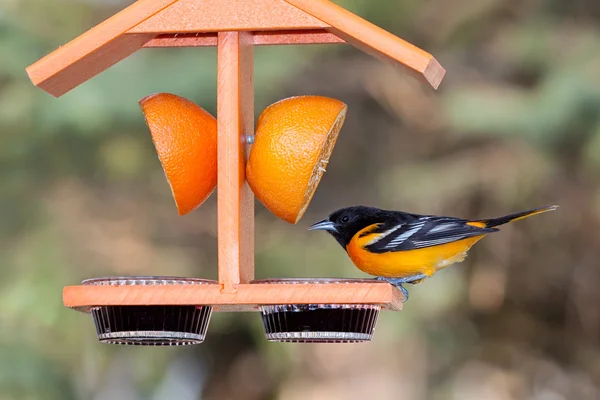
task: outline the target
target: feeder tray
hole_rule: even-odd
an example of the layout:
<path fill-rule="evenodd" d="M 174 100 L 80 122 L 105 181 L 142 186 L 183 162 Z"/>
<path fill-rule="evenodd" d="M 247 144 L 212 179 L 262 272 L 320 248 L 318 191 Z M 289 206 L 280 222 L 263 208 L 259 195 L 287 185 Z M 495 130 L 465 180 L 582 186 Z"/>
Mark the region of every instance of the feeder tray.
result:
<path fill-rule="evenodd" d="M 155 346 L 187 345 L 198 344 L 204 341 L 212 310 L 212 306 L 174 305 L 125 305 L 123 306 L 102 306 L 90 307 L 89 311 L 93 318 L 98 338 L 100 342 L 112 344 Z M 119 286 L 130 285 L 190 285 L 217 284 L 215 281 L 191 278 L 163 277 L 109 277 L 84 280 L 82 286 L 99 285 Z"/>
<path fill-rule="evenodd" d="M 283 305 L 266 305 L 260 306 L 261 317 L 267 340 L 283 342 L 324 343 L 339 343 L 362 342 L 371 340 L 381 307 L 379 304 L 287 304 Z M 309 284 L 323 284 L 336 283 L 352 285 L 362 281 L 349 279 L 271 279 L 254 282 L 259 283 L 272 283 L 298 285 Z"/>

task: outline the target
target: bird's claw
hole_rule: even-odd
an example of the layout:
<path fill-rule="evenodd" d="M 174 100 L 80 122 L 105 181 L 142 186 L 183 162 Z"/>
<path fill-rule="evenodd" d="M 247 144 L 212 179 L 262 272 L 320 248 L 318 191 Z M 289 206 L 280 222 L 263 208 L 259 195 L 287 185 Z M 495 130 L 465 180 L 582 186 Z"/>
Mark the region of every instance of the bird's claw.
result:
<path fill-rule="evenodd" d="M 381 280 L 386 281 L 397 288 L 401 291 L 404 297 L 404 302 L 408 301 L 409 295 L 408 290 L 401 285 L 404 283 L 410 283 L 415 284 L 420 282 L 427 277 L 425 274 L 417 274 L 412 276 L 399 278 L 381 277 L 376 277 L 375 280 Z"/>
<path fill-rule="evenodd" d="M 407 301 L 409 298 L 409 294 L 406 288 L 405 288 L 400 284 L 396 285 L 393 286 L 397 287 L 400 290 L 404 297 L 403 303 Z"/>

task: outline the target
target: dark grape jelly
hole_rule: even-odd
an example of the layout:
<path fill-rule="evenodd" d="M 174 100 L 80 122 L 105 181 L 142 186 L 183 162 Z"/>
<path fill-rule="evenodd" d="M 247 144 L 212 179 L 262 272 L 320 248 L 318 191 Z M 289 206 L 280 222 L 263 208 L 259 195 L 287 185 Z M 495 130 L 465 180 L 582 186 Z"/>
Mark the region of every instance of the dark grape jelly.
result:
<path fill-rule="evenodd" d="M 188 305 L 180 306 L 139 306 L 99 306 L 90 308 L 95 325 L 98 338 L 101 342 L 113 344 L 156 346 L 183 345 L 199 344 L 204 341 L 207 329 L 212 312 L 212 307 Z M 109 285 L 113 286 L 132 285 L 204 284 L 217 284 L 213 281 L 193 278 L 163 277 L 111 277 L 107 278 L 96 278 L 83 281 L 82 285 Z"/>
<path fill-rule="evenodd" d="M 380 310 L 380 305 L 360 304 L 288 304 L 286 305 L 260 305 L 261 317 L 267 340 L 285 342 L 298 342 L 311 343 L 318 342 L 343 343 L 371 341 Z M 308 283 L 346 283 L 350 285 L 358 281 L 346 279 L 284 279 L 278 280 L 273 279 L 259 282 L 268 283 L 303 284 Z"/>

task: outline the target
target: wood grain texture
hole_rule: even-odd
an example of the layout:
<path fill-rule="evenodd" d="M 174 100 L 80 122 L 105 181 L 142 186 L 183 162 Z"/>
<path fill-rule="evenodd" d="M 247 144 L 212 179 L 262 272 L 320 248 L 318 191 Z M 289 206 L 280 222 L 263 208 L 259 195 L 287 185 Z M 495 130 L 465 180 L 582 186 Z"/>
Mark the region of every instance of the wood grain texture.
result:
<path fill-rule="evenodd" d="M 282 29 L 310 29 L 327 27 L 327 24 L 294 7 L 282 0 L 180 0 L 169 8 L 131 29 L 129 33 L 189 33 L 219 31 L 247 31 Z"/>
<path fill-rule="evenodd" d="M 369 54 L 387 61 L 392 61 L 404 67 L 406 71 L 429 83 L 434 89 L 438 88 L 446 72 L 432 55 L 367 21 L 347 10 L 327 0 L 284 0 L 306 12 L 325 23 L 331 26 L 328 30 Z"/>
<path fill-rule="evenodd" d="M 214 45 L 215 37 L 203 35 L 208 32 L 235 30 L 244 31 L 263 31 L 254 35 L 252 43 L 258 45 L 348 42 L 377 57 L 393 61 L 437 88 L 446 72 L 430 54 L 420 49 L 327 0 L 139 0 L 133 4 L 25 69 L 33 83 L 57 98 L 130 55 L 143 46 L 153 47 Z M 167 33 L 178 34 L 202 32 L 198 37 L 171 38 L 163 37 L 153 40 L 157 35 Z M 272 34 L 264 33 L 264 31 L 279 31 Z M 301 30 L 314 31 L 302 34 Z M 280 31 L 292 31 L 287 34 Z M 324 33 L 323 28 L 331 33 Z"/>
<path fill-rule="evenodd" d="M 342 44 L 346 41 L 325 30 L 313 30 L 270 31 L 262 31 L 252 32 L 253 45 L 291 45 L 314 44 Z M 145 44 L 143 48 L 180 47 L 196 47 L 217 46 L 217 32 L 210 33 L 162 34 L 157 36 Z"/>
<path fill-rule="evenodd" d="M 403 297 L 400 291 L 386 282 L 370 282 L 313 284 L 244 284 L 236 285 L 235 293 L 223 293 L 219 285 L 174 285 L 112 286 L 68 286 L 63 289 L 63 301 L 65 306 L 85 311 L 91 306 L 130 305 L 214 305 L 216 310 L 227 311 L 249 311 L 256 310 L 257 305 L 283 304 L 379 304 L 391 310 L 401 310 Z"/>
<path fill-rule="evenodd" d="M 217 194 L 218 198 L 218 259 L 219 282 L 227 293 L 235 291 L 234 284 L 251 282 L 254 275 L 254 197 L 245 179 L 245 165 L 247 149 L 246 135 L 253 135 L 254 121 L 253 49 L 251 32 L 219 32 L 218 37 L 217 56 L 218 70 L 217 74 L 218 170 Z"/>
<path fill-rule="evenodd" d="M 26 68 L 27 73 L 33 83 L 55 97 L 59 97 L 79 85 L 130 55 L 155 36 L 150 34 L 125 35 L 126 31 L 178 0 L 139 0 L 100 24 Z"/>

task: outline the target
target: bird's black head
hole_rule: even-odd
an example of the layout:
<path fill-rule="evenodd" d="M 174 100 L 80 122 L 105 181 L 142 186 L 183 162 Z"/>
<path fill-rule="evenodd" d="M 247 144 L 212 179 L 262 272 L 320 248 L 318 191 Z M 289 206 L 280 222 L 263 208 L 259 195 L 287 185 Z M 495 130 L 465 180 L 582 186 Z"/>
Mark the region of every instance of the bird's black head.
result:
<path fill-rule="evenodd" d="M 382 221 L 382 217 L 385 211 L 375 208 L 360 206 L 351 207 L 340 209 L 330 214 L 328 218 L 316 223 L 309 227 L 309 230 L 324 230 L 331 234 L 338 242 L 342 246 L 344 250 L 354 235 L 364 228 L 368 226 Z"/>

